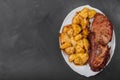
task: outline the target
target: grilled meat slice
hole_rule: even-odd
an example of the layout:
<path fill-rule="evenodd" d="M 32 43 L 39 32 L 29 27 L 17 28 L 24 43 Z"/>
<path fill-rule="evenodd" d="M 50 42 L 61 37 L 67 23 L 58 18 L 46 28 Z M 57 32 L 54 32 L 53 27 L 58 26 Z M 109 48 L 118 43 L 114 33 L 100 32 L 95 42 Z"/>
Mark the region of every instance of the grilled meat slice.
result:
<path fill-rule="evenodd" d="M 108 47 L 108 43 L 111 41 L 112 37 L 113 27 L 111 23 L 107 17 L 102 14 L 98 13 L 97 13 L 94 18 L 92 25 L 92 28 L 89 38 L 91 46 L 90 56 L 89 63 L 90 66 L 93 71 L 98 71 L 104 68 L 108 61 L 110 57 L 110 53 L 108 52 L 110 52 L 110 48 Z"/>
<path fill-rule="evenodd" d="M 108 45 L 106 45 L 104 46 L 96 42 L 95 41 L 95 36 L 92 32 L 91 37 L 91 41 L 90 42 L 91 46 L 91 50 L 89 62 L 90 66 L 93 71 L 98 71 L 104 68 L 110 57 L 109 50 L 110 52 L 110 47 L 109 49 Z"/>
<path fill-rule="evenodd" d="M 101 44 L 105 45 L 109 43 L 111 41 L 112 37 L 113 27 L 109 19 L 105 16 L 103 14 L 97 13 L 95 16 L 95 17 L 92 24 L 92 32 L 94 32 L 96 37 L 96 41 L 100 43 Z"/>

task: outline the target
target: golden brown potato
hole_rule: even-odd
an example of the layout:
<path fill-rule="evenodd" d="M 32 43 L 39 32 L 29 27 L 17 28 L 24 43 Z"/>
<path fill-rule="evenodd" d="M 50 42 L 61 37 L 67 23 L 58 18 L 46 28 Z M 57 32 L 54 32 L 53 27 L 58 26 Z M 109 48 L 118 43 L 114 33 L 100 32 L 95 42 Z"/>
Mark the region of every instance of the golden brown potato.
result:
<path fill-rule="evenodd" d="M 70 47 L 71 47 L 71 43 L 70 42 L 66 42 L 62 44 L 61 44 L 60 48 L 63 49 Z"/>
<path fill-rule="evenodd" d="M 85 64 L 88 60 L 89 56 L 88 53 L 81 53 L 83 54 L 79 54 L 79 55 L 81 59 L 83 64 Z"/>
<path fill-rule="evenodd" d="M 79 45 L 82 49 L 84 46 L 82 38 L 81 40 L 77 41 L 76 44 L 77 45 Z"/>
<path fill-rule="evenodd" d="M 86 50 L 87 52 L 90 46 L 89 42 L 85 37 L 83 40 L 84 47 Z"/>
<path fill-rule="evenodd" d="M 89 20 L 88 19 L 85 19 L 81 20 L 81 24 L 83 30 L 84 29 L 89 26 Z"/>
<path fill-rule="evenodd" d="M 73 30 L 71 25 L 68 25 L 64 27 L 62 31 L 63 33 L 67 33 L 68 36 L 71 37 L 73 36 Z"/>
<path fill-rule="evenodd" d="M 89 16 L 87 17 L 92 18 L 95 16 L 96 12 L 95 10 L 90 10 L 89 12 Z"/>
<path fill-rule="evenodd" d="M 88 28 L 84 28 L 86 29 L 83 29 L 82 34 L 88 36 L 88 35 L 90 32 Z"/>
<path fill-rule="evenodd" d="M 64 26 L 62 32 L 64 33 L 68 33 L 66 32 L 70 29 L 71 25 L 68 25 Z"/>
<path fill-rule="evenodd" d="M 74 37 L 71 37 L 70 39 L 72 46 L 75 46 L 76 44 L 76 40 L 75 42 Z"/>
<path fill-rule="evenodd" d="M 76 45 L 75 47 L 76 53 L 84 53 L 85 51 L 80 45 Z"/>
<path fill-rule="evenodd" d="M 73 33 L 74 36 L 80 33 L 82 29 L 81 28 L 80 26 L 76 24 L 72 24 L 72 29 L 73 27 L 74 35 Z"/>
<path fill-rule="evenodd" d="M 67 33 L 69 36 L 70 37 L 74 36 L 73 35 L 73 29 L 71 29 L 73 28 L 69 29 Z"/>
<path fill-rule="evenodd" d="M 74 61 L 75 57 L 76 59 L 76 54 L 72 54 L 69 56 L 69 60 L 70 62 Z"/>
<path fill-rule="evenodd" d="M 78 57 L 74 59 L 74 63 L 77 65 L 83 65 L 82 59 L 79 57 Z"/>
<path fill-rule="evenodd" d="M 78 14 L 76 14 L 73 18 L 72 23 L 75 24 L 80 24 L 80 20 L 81 16 L 80 18 Z"/>
<path fill-rule="evenodd" d="M 69 55 L 74 53 L 75 49 L 74 51 L 74 47 L 67 47 L 69 48 L 65 48 L 65 52 Z"/>
<path fill-rule="evenodd" d="M 77 41 L 81 39 L 82 39 L 82 34 L 79 34 L 77 35 L 73 38 Z"/>
<path fill-rule="evenodd" d="M 89 14 L 87 13 L 89 13 L 89 9 L 87 8 L 85 8 L 81 10 L 79 14 L 81 16 L 86 19 L 87 18 Z"/>
<path fill-rule="evenodd" d="M 60 33 L 59 39 L 60 39 L 61 44 L 65 42 L 70 42 L 70 40 L 69 36 L 65 33 Z"/>
<path fill-rule="evenodd" d="M 83 38 L 87 38 L 88 36 L 87 35 L 83 35 Z"/>

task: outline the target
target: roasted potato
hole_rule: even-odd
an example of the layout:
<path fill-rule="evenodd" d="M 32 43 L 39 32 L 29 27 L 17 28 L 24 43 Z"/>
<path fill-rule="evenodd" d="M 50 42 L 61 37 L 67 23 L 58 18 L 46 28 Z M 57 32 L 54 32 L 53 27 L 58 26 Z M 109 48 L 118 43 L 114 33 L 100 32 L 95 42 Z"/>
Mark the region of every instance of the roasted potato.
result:
<path fill-rule="evenodd" d="M 77 57 L 81 59 L 81 63 L 84 64 L 88 61 L 89 55 L 88 57 L 88 53 L 80 53 L 75 55 L 77 56 Z"/>
<path fill-rule="evenodd" d="M 63 49 L 70 47 L 71 47 L 71 43 L 70 42 L 66 42 L 62 44 L 61 44 L 60 48 Z"/>
<path fill-rule="evenodd" d="M 90 10 L 89 12 L 89 16 L 87 17 L 92 18 L 95 16 L 96 12 L 95 10 Z"/>
<path fill-rule="evenodd" d="M 87 37 L 90 32 L 88 28 L 85 28 L 85 30 L 84 28 L 82 32 L 83 36 L 86 35 Z"/>
<path fill-rule="evenodd" d="M 65 52 L 69 55 L 74 53 L 75 49 L 74 51 L 74 47 L 67 47 L 69 48 L 65 48 Z"/>
<path fill-rule="evenodd" d="M 83 65 L 82 59 L 79 57 L 78 57 L 74 59 L 74 64 L 79 65 Z"/>
<path fill-rule="evenodd" d="M 76 53 L 84 53 L 85 51 L 80 45 L 76 45 L 75 47 Z"/>
<path fill-rule="evenodd" d="M 87 60 L 88 62 L 89 57 L 88 53 L 85 53 L 81 55 L 81 57 L 83 64 L 86 64 Z"/>
<path fill-rule="evenodd" d="M 81 40 L 77 41 L 76 44 L 77 45 L 79 45 L 82 49 L 84 46 L 82 38 Z"/>
<path fill-rule="evenodd" d="M 65 42 L 70 42 L 70 40 L 69 36 L 65 33 L 60 33 L 59 39 L 61 43 L 61 44 Z"/>
<path fill-rule="evenodd" d="M 73 32 L 72 25 L 68 25 L 64 27 L 62 31 L 64 33 L 65 33 L 70 37 L 74 36 L 73 35 Z"/>
<path fill-rule="evenodd" d="M 81 19 L 81 23 L 82 29 L 83 29 L 87 28 L 89 25 L 89 20 L 87 19 L 83 19 L 82 21 Z"/>
<path fill-rule="evenodd" d="M 62 50 L 67 54 L 69 55 L 69 61 L 72 62 L 77 65 L 83 65 L 87 63 L 89 57 L 88 53 L 89 47 L 90 49 L 90 44 L 87 38 L 90 32 L 89 29 L 89 23 L 90 25 L 89 19 L 93 18 L 95 16 L 96 12 L 95 10 L 87 8 L 82 9 L 81 11 L 77 12 L 75 16 L 74 16 L 72 20 L 72 24 L 70 24 L 64 27 L 62 31 L 62 34 L 61 32 L 59 38 L 60 42 L 61 46 L 60 44 L 61 51 Z"/>
<path fill-rule="evenodd" d="M 81 39 L 82 39 L 82 34 L 79 34 L 77 35 L 73 38 L 77 41 Z"/>
<path fill-rule="evenodd" d="M 75 60 L 76 56 L 76 54 L 71 54 L 69 57 L 69 61 L 71 62 Z"/>
<path fill-rule="evenodd" d="M 75 42 L 74 37 L 71 37 L 70 41 L 71 41 L 72 46 L 75 46 L 76 44 L 76 40 Z"/>
<path fill-rule="evenodd" d="M 87 8 L 85 8 L 81 10 L 79 14 L 81 16 L 86 19 L 88 17 L 89 13 L 89 9 Z"/>
<path fill-rule="evenodd" d="M 80 22 L 80 18 L 78 14 L 76 14 L 73 18 L 72 23 L 74 24 L 78 24 L 79 26 Z"/>
<path fill-rule="evenodd" d="M 80 26 L 76 24 L 72 24 L 72 26 L 74 33 L 73 35 L 75 36 L 80 33 L 82 29 L 81 28 Z"/>
<path fill-rule="evenodd" d="M 83 42 L 84 47 L 88 52 L 88 50 L 90 46 L 89 41 L 85 38 L 84 37 Z"/>

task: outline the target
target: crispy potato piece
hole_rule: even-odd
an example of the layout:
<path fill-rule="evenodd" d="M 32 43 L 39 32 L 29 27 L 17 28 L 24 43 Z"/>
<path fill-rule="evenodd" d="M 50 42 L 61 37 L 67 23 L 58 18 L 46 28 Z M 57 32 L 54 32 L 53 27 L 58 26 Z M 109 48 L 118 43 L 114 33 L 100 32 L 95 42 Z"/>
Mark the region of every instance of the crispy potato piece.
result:
<path fill-rule="evenodd" d="M 72 24 L 72 29 L 73 27 L 74 35 L 73 33 L 74 36 L 80 33 L 82 29 L 81 28 L 80 26 L 76 24 Z"/>
<path fill-rule="evenodd" d="M 82 64 L 85 64 L 88 60 L 89 56 L 88 53 L 82 53 L 81 55 L 81 52 L 78 56 L 81 58 Z"/>
<path fill-rule="evenodd" d="M 88 53 L 85 53 L 82 57 L 83 64 L 84 64 L 88 61 L 89 57 Z"/>
<path fill-rule="evenodd" d="M 61 44 L 65 42 L 70 42 L 70 40 L 69 36 L 65 33 L 60 33 L 59 39 L 60 39 Z"/>
<path fill-rule="evenodd" d="M 79 63 L 82 63 L 78 65 L 83 65 L 87 62 L 89 57 L 88 53 L 78 53 L 75 55 L 77 56 L 75 57 L 81 59 L 79 60 L 80 62 Z M 76 62 L 78 63 L 78 59 L 77 60 Z M 75 64 L 76 64 L 76 63 L 75 62 Z"/>
<path fill-rule="evenodd" d="M 69 25 L 64 26 L 62 31 L 63 33 L 67 33 L 67 31 L 71 28 L 71 24 Z"/>
<path fill-rule="evenodd" d="M 89 42 L 85 37 L 83 40 L 84 47 L 86 50 L 87 52 L 90 46 Z"/>
<path fill-rule="evenodd" d="M 69 56 L 69 60 L 70 62 L 74 61 L 75 57 L 76 59 L 76 54 L 72 54 Z"/>
<path fill-rule="evenodd" d="M 77 40 L 76 45 L 79 45 L 82 49 L 84 45 L 83 43 L 83 40 L 82 39 L 78 41 Z"/>
<path fill-rule="evenodd" d="M 65 49 L 65 51 L 68 55 L 73 54 L 75 50 L 74 51 L 74 47 L 69 47 Z"/>
<path fill-rule="evenodd" d="M 72 25 L 68 25 L 64 27 L 62 31 L 63 33 L 67 33 L 68 36 L 71 37 L 73 36 L 73 32 Z"/>
<path fill-rule="evenodd" d="M 76 53 L 84 53 L 85 51 L 80 45 L 76 45 L 75 47 Z"/>
<path fill-rule="evenodd" d="M 70 41 L 73 47 L 74 46 L 76 45 L 76 40 L 75 42 L 74 37 L 71 37 Z"/>
<path fill-rule="evenodd" d="M 85 28 L 85 30 L 84 28 L 82 32 L 83 36 L 86 35 L 87 37 L 90 32 L 88 28 Z"/>
<path fill-rule="evenodd" d="M 83 30 L 84 29 L 89 26 L 89 20 L 88 19 L 85 19 L 81 20 L 81 24 Z"/>
<path fill-rule="evenodd" d="M 85 8 L 81 10 L 79 14 L 81 16 L 86 19 L 88 17 L 89 13 L 89 8 Z"/>
<path fill-rule="evenodd" d="M 79 65 L 83 65 L 82 59 L 79 57 L 78 57 L 74 59 L 74 64 Z"/>
<path fill-rule="evenodd" d="M 73 38 L 77 41 L 81 39 L 82 39 L 82 34 L 79 34 L 77 35 Z"/>
<path fill-rule="evenodd" d="M 67 48 L 72 46 L 70 42 L 66 42 L 62 44 L 61 44 L 60 48 L 63 49 Z"/>
<path fill-rule="evenodd" d="M 87 35 L 83 35 L 83 38 L 87 38 Z"/>
<path fill-rule="evenodd" d="M 91 10 L 90 9 L 88 18 L 93 18 L 95 16 L 96 12 L 95 10 Z"/>
<path fill-rule="evenodd" d="M 80 20 L 81 16 L 80 18 L 78 14 L 76 14 L 73 18 L 72 23 L 75 24 L 80 24 Z"/>
<path fill-rule="evenodd" d="M 71 29 L 73 28 L 69 29 L 67 33 L 69 36 L 70 37 L 74 36 L 73 35 L 73 29 Z"/>

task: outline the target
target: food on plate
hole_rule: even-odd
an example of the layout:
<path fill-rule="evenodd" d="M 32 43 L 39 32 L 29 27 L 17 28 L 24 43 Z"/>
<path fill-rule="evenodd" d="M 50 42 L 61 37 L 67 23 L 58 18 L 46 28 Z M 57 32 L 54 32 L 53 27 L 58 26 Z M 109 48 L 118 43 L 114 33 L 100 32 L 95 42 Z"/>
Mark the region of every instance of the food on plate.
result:
<path fill-rule="evenodd" d="M 108 43 L 111 41 L 112 37 L 113 27 L 109 19 L 105 16 L 103 14 L 97 13 L 94 18 L 92 25 L 92 27 L 91 32 L 89 37 L 91 48 L 90 55 L 89 64 L 92 70 L 94 71 L 98 71 L 104 68 L 108 61 L 110 57 L 110 53 L 108 52 L 110 52 L 110 48 L 108 47 Z"/>
<path fill-rule="evenodd" d="M 75 53 L 77 54 L 72 54 L 69 56 L 69 60 L 70 62 L 74 62 L 74 64 L 78 65 L 82 65 L 86 64 L 86 60 L 87 61 L 89 57 L 88 53 Z"/>
<path fill-rule="evenodd" d="M 108 45 L 109 42 L 111 41 L 113 32 L 113 26 L 109 19 L 104 15 L 95 11 L 94 9 L 90 9 L 86 7 L 79 11 L 75 14 L 75 15 L 72 20 L 72 23 L 68 25 L 65 25 L 61 32 L 59 36 L 60 45 L 60 49 L 64 51 L 68 56 L 68 60 L 76 65 L 81 65 L 81 66 L 86 64 L 87 63 L 88 63 L 92 71 L 99 71 L 105 67 L 110 57 L 110 47 Z M 93 19 L 92 23 L 89 21 L 92 19 Z M 91 26 L 90 28 L 90 24 L 93 24 Z"/>
<path fill-rule="evenodd" d="M 93 18 L 95 16 L 96 12 L 97 11 L 87 8 L 82 9 L 81 11 L 77 12 L 75 16 L 74 16 L 71 24 L 64 26 L 64 29 L 63 27 L 62 31 L 59 36 L 60 44 L 60 49 L 64 51 L 67 55 L 68 53 L 69 59 L 69 61 L 74 63 L 76 65 L 85 65 L 87 62 L 89 58 L 89 54 L 88 54 L 90 46 L 89 39 L 88 41 L 88 36 L 90 32 L 89 27 L 89 23 L 90 25 L 89 19 Z"/>
<path fill-rule="evenodd" d="M 85 8 L 78 12 L 76 14 L 73 18 L 72 22 L 73 24 L 77 24 L 82 25 L 80 26 L 84 29 L 89 26 L 89 19 L 93 18 L 95 16 L 96 12 L 95 10 L 91 9 L 85 7 Z"/>
<path fill-rule="evenodd" d="M 92 25 L 92 32 L 94 32 L 96 37 L 98 38 L 96 38 L 98 42 L 104 45 L 108 44 L 111 40 L 112 38 L 113 27 L 111 23 L 107 17 L 102 14 L 98 13 L 97 13 L 94 18 Z"/>
<path fill-rule="evenodd" d="M 89 18 L 93 18 L 96 13 L 96 11 L 94 10 L 90 10 L 89 15 L 88 13 L 89 17 L 88 15 Z"/>
<path fill-rule="evenodd" d="M 65 61 L 71 69 L 81 75 L 88 77 L 93 76 L 101 72 L 110 62 L 114 54 L 116 40 L 115 39 L 115 33 L 113 29 L 112 25 L 110 21 L 103 12 L 96 8 L 92 7 L 88 5 L 84 5 L 76 8 L 69 13 L 65 18 L 61 26 L 60 30 L 59 39 L 59 43 L 61 51 L 61 53 Z"/>

